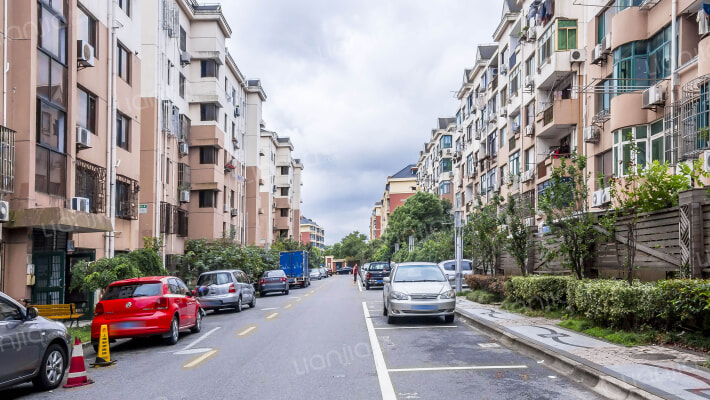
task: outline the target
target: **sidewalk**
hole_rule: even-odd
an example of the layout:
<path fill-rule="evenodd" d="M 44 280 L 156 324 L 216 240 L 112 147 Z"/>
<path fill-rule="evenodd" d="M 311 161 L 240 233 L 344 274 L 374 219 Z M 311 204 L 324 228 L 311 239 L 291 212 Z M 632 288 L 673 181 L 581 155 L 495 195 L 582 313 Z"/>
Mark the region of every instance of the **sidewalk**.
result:
<path fill-rule="evenodd" d="M 601 395 L 614 399 L 710 399 L 710 374 L 696 367 L 698 362 L 706 361 L 706 357 L 688 352 L 684 352 L 658 346 L 646 346 L 626 347 L 614 344 L 556 326 L 559 320 L 528 317 L 507 312 L 497 306 L 478 304 L 459 297 L 456 306 L 457 315 L 505 344 L 522 351 L 555 371 L 591 388 Z"/>

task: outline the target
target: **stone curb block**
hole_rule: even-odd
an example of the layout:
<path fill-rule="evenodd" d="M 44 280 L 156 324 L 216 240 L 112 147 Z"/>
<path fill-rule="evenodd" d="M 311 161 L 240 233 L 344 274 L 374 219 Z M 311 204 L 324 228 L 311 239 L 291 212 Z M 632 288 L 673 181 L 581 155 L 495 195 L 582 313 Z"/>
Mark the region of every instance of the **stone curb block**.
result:
<path fill-rule="evenodd" d="M 527 355 L 539 360 L 544 360 L 544 365 L 561 375 L 565 376 L 591 389 L 602 396 L 615 400 L 660 400 L 665 398 L 618 379 L 590 366 L 570 358 L 560 353 L 522 337 L 513 334 L 505 330 L 496 324 L 475 317 L 462 310 L 456 309 L 455 314 L 468 321 L 487 334 L 497 338 L 504 345 L 518 349 Z"/>

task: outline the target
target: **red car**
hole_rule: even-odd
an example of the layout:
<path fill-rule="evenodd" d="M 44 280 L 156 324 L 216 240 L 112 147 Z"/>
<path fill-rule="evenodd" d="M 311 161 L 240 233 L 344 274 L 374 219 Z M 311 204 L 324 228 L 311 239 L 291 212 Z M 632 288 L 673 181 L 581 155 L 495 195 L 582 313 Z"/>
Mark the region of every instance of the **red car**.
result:
<path fill-rule="evenodd" d="M 162 277 L 158 276 L 129 279 L 115 282 L 108 287 L 96 307 L 91 329 L 91 337 L 94 348 L 98 347 L 102 325 L 107 325 L 109 340 L 159 335 L 164 337 L 167 344 L 173 345 L 177 343 L 180 330 L 188 329 L 197 334 L 202 328 L 202 312 L 199 303 L 181 280 L 176 277 Z"/>

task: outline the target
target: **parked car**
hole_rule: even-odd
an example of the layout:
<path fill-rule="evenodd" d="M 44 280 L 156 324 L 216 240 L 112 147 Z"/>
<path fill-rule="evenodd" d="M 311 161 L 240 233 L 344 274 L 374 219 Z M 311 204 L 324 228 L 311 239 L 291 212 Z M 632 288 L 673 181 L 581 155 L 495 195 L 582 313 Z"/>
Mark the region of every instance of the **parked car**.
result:
<path fill-rule="evenodd" d="M 390 275 L 391 268 L 389 262 L 372 262 L 364 265 L 361 275 L 361 278 L 366 290 L 368 290 L 373 286 L 384 286 L 383 279 Z"/>
<path fill-rule="evenodd" d="M 319 268 L 319 269 L 323 278 L 328 278 L 330 276 L 326 268 L 322 267 Z"/>
<path fill-rule="evenodd" d="M 352 274 L 353 272 L 353 268 L 348 266 L 344 267 L 341 267 L 343 268 L 337 270 L 337 274 L 343 275 Z"/>
<path fill-rule="evenodd" d="M 318 280 L 322 279 L 322 275 L 320 270 L 318 268 L 314 268 L 310 271 L 309 276 L 310 280 Z"/>
<path fill-rule="evenodd" d="M 389 277 L 384 278 L 383 300 L 384 302 L 383 315 L 387 316 L 387 322 L 390 324 L 394 322 L 395 318 L 411 316 L 444 316 L 445 322 L 450 323 L 454 321 L 455 293 L 441 268 L 436 263 L 420 262 L 409 262 L 395 265 Z"/>
<path fill-rule="evenodd" d="M 195 293 L 199 302 L 203 309 L 208 310 L 217 310 L 225 308 L 234 308 L 237 312 L 241 312 L 244 303 L 248 303 L 251 309 L 256 306 L 256 301 L 255 290 L 249 279 L 243 271 L 235 269 L 204 272 L 200 275 L 196 285 Z"/>
<path fill-rule="evenodd" d="M 358 278 L 364 283 L 365 278 L 365 274 L 367 270 L 369 267 L 370 263 L 365 263 L 357 269 Z"/>
<path fill-rule="evenodd" d="M 157 276 L 127 279 L 110 284 L 95 309 L 91 327 L 91 342 L 97 351 L 102 325 L 107 325 L 109 340 L 161 335 L 165 340 L 166 344 L 173 345 L 177 343 L 179 338 L 179 331 L 188 329 L 193 333 L 200 332 L 202 325 L 202 311 L 199 303 L 194 297 L 183 281 L 176 277 L 168 276 Z"/>
<path fill-rule="evenodd" d="M 456 273 L 455 269 L 456 265 L 456 260 L 447 260 L 439 263 L 439 265 L 447 276 L 447 278 L 453 286 L 455 282 Z M 462 259 L 462 285 L 468 287 L 464 280 L 465 276 L 473 274 L 472 261 L 467 259 Z"/>
<path fill-rule="evenodd" d="M 64 324 L 40 317 L 36 308 L 31 307 L 27 308 L 0 291 L 0 388 L 6 387 L 25 382 L 32 381 L 36 387 L 46 390 L 54 389 L 60 385 L 70 361 L 72 348 L 71 339 Z"/>
<path fill-rule="evenodd" d="M 289 286 L 288 279 L 284 271 L 279 269 L 280 270 L 275 270 L 265 271 L 262 275 L 259 281 L 259 292 L 262 297 L 271 292 L 280 292 L 286 295 L 289 295 Z"/>

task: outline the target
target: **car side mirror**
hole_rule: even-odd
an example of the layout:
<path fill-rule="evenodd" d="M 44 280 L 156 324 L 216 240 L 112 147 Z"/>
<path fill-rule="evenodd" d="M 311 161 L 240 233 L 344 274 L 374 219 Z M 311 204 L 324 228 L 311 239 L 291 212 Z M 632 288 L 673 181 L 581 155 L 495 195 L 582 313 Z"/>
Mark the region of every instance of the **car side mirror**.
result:
<path fill-rule="evenodd" d="M 383 282 L 386 283 L 390 283 L 390 277 L 383 277 Z"/>
<path fill-rule="evenodd" d="M 34 307 L 30 307 L 28 308 L 27 309 L 27 317 L 29 320 L 33 320 L 37 318 L 39 316 L 38 309 Z"/>

